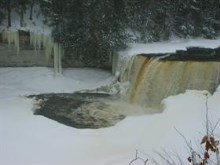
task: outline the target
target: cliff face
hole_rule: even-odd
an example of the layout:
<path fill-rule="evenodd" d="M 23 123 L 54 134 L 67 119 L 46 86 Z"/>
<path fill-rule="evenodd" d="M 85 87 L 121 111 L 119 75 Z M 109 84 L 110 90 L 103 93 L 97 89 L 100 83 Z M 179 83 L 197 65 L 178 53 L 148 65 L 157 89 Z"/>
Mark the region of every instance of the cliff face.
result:
<path fill-rule="evenodd" d="M 45 53 L 43 49 L 35 50 L 33 46 L 33 45 L 30 44 L 30 33 L 25 31 L 20 31 L 20 30 L 16 33 L 18 33 L 17 43 L 15 43 L 15 39 L 11 39 L 10 41 L 6 41 L 2 32 L 0 35 L 0 67 L 23 67 L 42 66 L 46 66 L 50 67 L 54 65 L 52 59 L 47 59 L 45 55 Z"/>
<path fill-rule="evenodd" d="M 0 67 L 26 67 L 39 66 L 50 67 L 54 66 L 54 58 L 56 57 L 53 55 L 58 53 L 54 50 L 55 44 L 50 35 L 46 36 L 43 34 L 37 34 L 25 31 L 18 30 L 14 32 L 8 32 L 12 34 L 0 33 Z M 106 59 L 106 63 L 102 63 L 101 65 L 97 65 L 97 61 L 100 61 L 96 57 L 89 59 L 82 58 L 74 55 L 74 50 L 64 50 L 61 58 L 62 62 L 62 67 L 94 67 L 107 69 L 111 69 L 111 61 Z"/>
<path fill-rule="evenodd" d="M 162 57 L 158 60 L 163 61 L 220 61 L 220 47 L 214 49 L 210 48 L 194 47 L 189 47 L 185 50 L 178 50 L 174 53 L 160 53 L 144 54 L 140 54 L 138 55 L 144 56 L 148 58 L 157 57 Z"/>

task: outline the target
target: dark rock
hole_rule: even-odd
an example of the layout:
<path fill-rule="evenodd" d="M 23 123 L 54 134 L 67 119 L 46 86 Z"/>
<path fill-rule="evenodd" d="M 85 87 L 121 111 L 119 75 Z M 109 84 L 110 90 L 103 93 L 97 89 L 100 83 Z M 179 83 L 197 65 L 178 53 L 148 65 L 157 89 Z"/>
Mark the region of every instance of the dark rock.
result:
<path fill-rule="evenodd" d="M 110 107 L 111 105 L 106 102 L 104 98 L 113 99 L 110 95 L 106 94 L 90 93 L 74 93 L 72 94 L 50 94 L 32 95 L 27 97 L 31 98 L 35 98 L 38 102 L 38 108 L 34 112 L 35 115 L 41 115 L 46 117 L 57 121 L 71 127 L 80 128 L 94 128 L 92 129 L 107 127 L 115 125 L 118 122 L 125 118 L 125 116 L 121 114 L 116 111 L 112 111 Z"/>
<path fill-rule="evenodd" d="M 219 47 L 215 49 L 208 48 L 194 47 L 188 47 L 187 50 L 178 50 L 174 53 L 161 53 L 143 54 L 139 54 L 146 57 L 151 58 L 161 57 L 160 61 L 220 61 L 220 47 Z M 168 55 L 170 56 L 167 56 Z"/>

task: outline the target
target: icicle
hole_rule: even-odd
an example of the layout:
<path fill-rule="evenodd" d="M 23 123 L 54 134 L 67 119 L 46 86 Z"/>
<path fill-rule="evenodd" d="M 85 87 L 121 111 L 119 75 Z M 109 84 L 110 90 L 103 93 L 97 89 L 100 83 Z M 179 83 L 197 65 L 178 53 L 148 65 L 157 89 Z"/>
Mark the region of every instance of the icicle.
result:
<path fill-rule="evenodd" d="M 34 48 L 36 51 L 37 49 L 37 45 L 36 38 L 37 38 L 35 33 L 33 33 L 33 42 L 32 40 Z"/>
<path fill-rule="evenodd" d="M 62 59 L 63 53 L 63 49 L 60 43 L 59 45 L 59 73 L 62 74 Z"/>
<path fill-rule="evenodd" d="M 11 32 L 7 31 L 5 33 L 5 40 L 8 44 L 8 47 L 10 47 L 11 43 L 10 37 L 11 39 L 10 34 L 10 33 Z"/>
<path fill-rule="evenodd" d="M 114 53 L 113 53 L 112 56 L 112 60 L 111 58 L 112 62 L 112 73 L 115 77 L 117 70 L 118 56 L 118 54 Z"/>
<path fill-rule="evenodd" d="M 17 32 L 14 32 L 13 38 L 15 47 L 17 52 L 17 56 L 19 53 L 20 49 L 19 36 L 19 31 L 15 31 Z"/>
<path fill-rule="evenodd" d="M 41 47 L 42 43 L 42 38 L 43 34 L 37 34 L 33 32 L 30 32 L 30 44 L 33 45 L 35 51 L 41 50 L 42 46 Z"/>
<path fill-rule="evenodd" d="M 8 32 L 4 31 L 3 30 L 2 35 L 3 42 L 7 42 L 7 33 Z"/>
<path fill-rule="evenodd" d="M 54 44 L 53 54 L 54 56 L 54 74 L 56 75 L 57 72 L 58 74 L 58 63 L 57 61 L 58 57 L 57 59 L 58 53 L 57 55 L 58 49 L 58 48 L 57 44 Z"/>
<path fill-rule="evenodd" d="M 7 36 L 8 46 L 11 47 L 12 37 L 11 38 L 12 35 L 10 31 L 7 31 Z"/>
<path fill-rule="evenodd" d="M 8 42 L 8 48 L 9 46 L 10 48 L 13 43 L 16 49 L 17 54 L 19 54 L 20 49 L 19 38 L 19 32 L 17 31 L 13 31 L 15 32 L 11 31 L 7 30 L 8 31 L 4 31 L 3 34 L 3 41 Z"/>
<path fill-rule="evenodd" d="M 62 70 L 62 61 L 63 49 L 61 45 L 62 44 L 54 43 L 54 42 L 53 38 L 49 35 L 45 35 L 41 33 L 39 34 L 33 33 L 35 32 L 30 32 L 30 45 L 32 45 L 33 46 L 35 51 L 41 50 L 43 48 L 45 51 L 45 56 L 47 60 L 51 59 L 52 54 L 53 54 L 54 62 L 54 71 L 55 75 L 57 74 L 61 74 Z M 20 50 L 19 37 L 19 31 L 12 32 L 8 30 L 9 31 L 4 31 L 2 35 L 3 39 L 4 42 L 8 42 L 8 45 L 10 48 L 13 43 L 16 49 L 18 55 Z"/>
<path fill-rule="evenodd" d="M 51 59 L 52 54 L 53 54 L 54 64 L 54 75 L 61 74 L 62 70 L 62 59 L 63 49 L 61 45 L 57 43 L 54 43 L 54 41 L 52 37 L 50 35 L 38 34 L 31 32 L 30 33 L 30 44 L 33 45 L 34 49 L 37 50 L 41 50 L 43 48 L 45 52 L 45 56 L 47 60 Z"/>
<path fill-rule="evenodd" d="M 43 42 L 43 46 L 45 50 L 45 55 L 48 61 L 51 57 L 52 53 L 52 51 L 54 46 L 54 42 L 52 38 L 50 37 L 52 36 L 44 36 Z"/>
<path fill-rule="evenodd" d="M 41 46 L 43 42 L 43 38 L 42 40 L 43 36 L 42 38 L 43 34 L 37 34 L 36 36 L 36 40 L 37 44 L 36 42 L 37 46 L 37 50 L 41 50 Z"/>
<path fill-rule="evenodd" d="M 54 57 L 54 72 L 55 76 L 58 75 L 60 75 L 62 72 L 62 58 L 63 50 L 61 45 L 57 43 L 54 43 L 54 49 L 53 47 L 54 53 L 53 51 Z"/>

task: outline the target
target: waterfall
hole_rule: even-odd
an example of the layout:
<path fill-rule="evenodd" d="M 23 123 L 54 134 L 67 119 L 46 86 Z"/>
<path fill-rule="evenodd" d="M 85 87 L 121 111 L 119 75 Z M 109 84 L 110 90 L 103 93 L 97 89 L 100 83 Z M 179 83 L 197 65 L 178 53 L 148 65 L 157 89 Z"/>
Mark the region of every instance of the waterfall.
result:
<path fill-rule="evenodd" d="M 188 89 L 201 90 L 206 90 L 212 93 L 216 89 L 220 82 L 220 63 L 213 61 L 170 61 L 160 60 L 160 58 L 150 58 L 139 55 L 137 56 L 133 56 L 127 64 L 125 69 L 121 71 L 121 75 L 120 80 L 122 82 L 129 81 L 130 85 L 128 91 L 122 97 L 132 104 L 136 105 L 140 105 L 144 107 L 152 107 L 159 106 L 162 100 L 167 97 L 171 95 L 175 95 L 184 92 Z"/>

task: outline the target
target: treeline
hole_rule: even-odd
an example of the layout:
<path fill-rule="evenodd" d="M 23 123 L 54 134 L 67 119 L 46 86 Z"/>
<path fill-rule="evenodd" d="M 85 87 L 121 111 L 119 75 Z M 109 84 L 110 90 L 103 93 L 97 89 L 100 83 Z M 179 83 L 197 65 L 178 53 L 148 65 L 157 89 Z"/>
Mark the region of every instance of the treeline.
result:
<path fill-rule="evenodd" d="M 47 0 L 42 2 L 42 10 L 48 22 L 53 28 L 53 34 L 56 40 L 74 51 L 75 55 L 80 58 L 85 58 L 84 61 L 89 61 L 93 58 L 99 59 L 98 61 L 102 62 L 113 53 L 113 51 L 126 47 L 126 43 L 134 41 L 137 42 L 150 42 L 166 40 L 173 36 L 184 38 L 187 37 L 196 37 L 213 38 L 220 34 L 220 0 L 136 0 L 54 0 Z"/>
<path fill-rule="evenodd" d="M 156 41 L 169 39 L 170 37 L 174 36 L 183 38 L 188 37 L 196 37 L 213 38 L 219 35 L 220 31 L 220 0 L 157 0 L 127 0 L 127 8 L 126 10 L 128 14 L 128 27 L 135 31 L 140 33 L 140 37 L 139 40 L 144 41 Z"/>
<path fill-rule="evenodd" d="M 118 50 L 126 47 L 126 44 L 129 40 L 129 35 L 125 29 L 127 21 L 125 15 L 124 0 L 61 0 L 63 1 L 55 0 L 51 0 L 49 1 L 45 1 L 42 4 L 42 11 L 47 19 L 47 23 L 53 27 L 53 35 L 56 41 L 63 44 L 65 48 L 70 49 L 68 55 L 76 57 L 80 60 L 84 61 L 88 65 L 94 65 L 94 61 L 98 67 L 100 65 L 103 63 L 107 63 L 109 59 L 112 55 L 115 50 Z"/>
<path fill-rule="evenodd" d="M 7 19 L 7 26 L 9 27 L 13 26 L 11 24 L 11 15 L 12 11 L 13 11 L 17 12 L 20 16 L 20 25 L 21 27 L 25 26 L 24 19 L 24 15 L 26 11 L 27 13 L 27 9 L 31 9 L 28 11 L 30 11 L 29 15 L 29 19 L 32 20 L 33 13 L 33 9 L 34 5 L 35 5 L 41 1 L 39 0 L 0 0 L 0 24 L 3 19 Z"/>
<path fill-rule="evenodd" d="M 93 58 L 97 59 L 101 63 L 113 54 L 113 52 L 126 47 L 126 43 L 131 42 L 150 42 L 166 40 L 173 36 L 182 38 L 189 37 L 193 37 L 214 38 L 220 34 L 220 0 L 144 0 L 61 0 L 0 0 L 1 4 L 0 7 L 9 13 L 10 13 L 8 5 L 10 1 L 11 8 L 14 7 L 22 16 L 22 11 L 26 10 L 27 6 L 31 7 L 34 4 L 39 4 L 45 19 L 46 23 L 52 27 L 55 40 L 63 44 L 67 51 L 69 50 L 73 54 L 65 53 L 70 55 L 89 62 Z"/>

